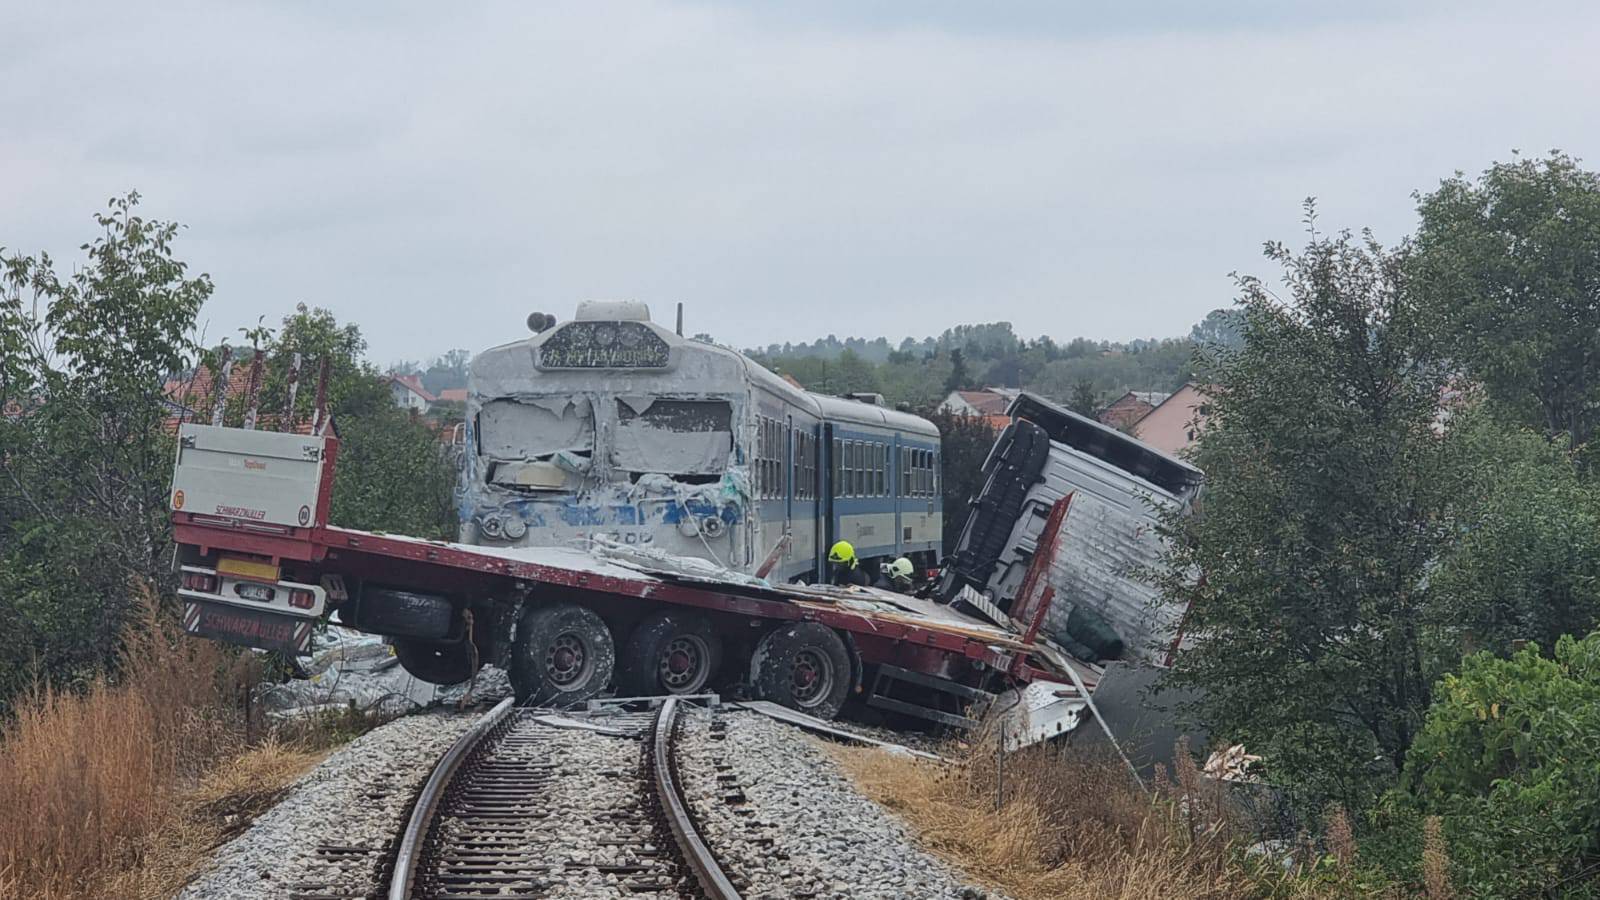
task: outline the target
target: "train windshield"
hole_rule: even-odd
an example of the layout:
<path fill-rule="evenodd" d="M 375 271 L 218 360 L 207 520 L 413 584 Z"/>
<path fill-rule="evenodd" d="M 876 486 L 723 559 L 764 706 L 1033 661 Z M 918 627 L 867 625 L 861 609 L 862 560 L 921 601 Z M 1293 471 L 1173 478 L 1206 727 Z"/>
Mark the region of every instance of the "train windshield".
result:
<path fill-rule="evenodd" d="M 626 471 L 684 476 L 718 476 L 726 470 L 733 445 L 731 406 L 727 401 L 621 397 L 617 401 L 617 424 L 611 446 L 612 464 Z"/>

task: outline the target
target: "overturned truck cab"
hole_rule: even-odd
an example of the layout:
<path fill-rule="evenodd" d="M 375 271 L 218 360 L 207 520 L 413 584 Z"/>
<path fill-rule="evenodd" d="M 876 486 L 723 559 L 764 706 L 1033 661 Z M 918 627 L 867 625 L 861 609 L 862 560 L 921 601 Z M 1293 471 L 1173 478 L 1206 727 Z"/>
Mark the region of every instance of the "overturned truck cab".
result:
<path fill-rule="evenodd" d="M 984 462 L 982 486 L 936 587 L 936 596 L 957 608 L 1022 633 L 1025 639 L 1055 646 L 1079 660 L 1104 668 L 1102 676 L 1154 683 L 1161 675 L 1140 670 L 1169 668 L 1182 641 L 1182 609 L 1163 602 L 1148 577 L 1166 550 L 1161 526 L 1164 516 L 1189 514 L 1200 496 L 1205 476 L 1198 468 L 1093 420 L 1024 391 L 1008 409 L 1012 419 Z M 1054 700 L 1036 683 L 1003 699 L 1012 710 L 1013 742 L 1045 737 L 1074 727 L 1079 704 Z"/>

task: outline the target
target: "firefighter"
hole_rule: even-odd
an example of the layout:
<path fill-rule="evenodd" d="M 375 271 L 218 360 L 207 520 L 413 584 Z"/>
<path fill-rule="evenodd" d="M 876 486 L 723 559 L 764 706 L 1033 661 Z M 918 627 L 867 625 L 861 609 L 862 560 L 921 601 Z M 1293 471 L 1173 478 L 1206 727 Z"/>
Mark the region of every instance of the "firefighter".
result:
<path fill-rule="evenodd" d="M 914 569 L 912 562 L 905 557 L 900 557 L 879 567 L 879 573 L 877 578 L 874 582 L 873 587 L 908 595 L 912 593 L 914 586 L 912 576 Z"/>
<path fill-rule="evenodd" d="M 830 583 L 837 586 L 849 585 L 868 586 L 868 578 L 860 566 L 853 545 L 846 541 L 840 540 L 831 547 L 828 556 L 830 575 Z"/>

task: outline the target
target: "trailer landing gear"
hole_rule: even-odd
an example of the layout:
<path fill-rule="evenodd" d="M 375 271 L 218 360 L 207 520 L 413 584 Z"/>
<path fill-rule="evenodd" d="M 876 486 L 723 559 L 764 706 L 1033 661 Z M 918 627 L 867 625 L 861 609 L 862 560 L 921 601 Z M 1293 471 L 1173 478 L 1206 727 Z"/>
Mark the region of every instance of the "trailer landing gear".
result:
<path fill-rule="evenodd" d="M 821 719 L 830 719 L 836 716 L 851 691 L 853 679 L 850 654 L 843 640 L 830 628 L 813 621 L 782 626 L 763 637 L 752 656 L 751 679 L 757 696 Z"/>
<path fill-rule="evenodd" d="M 591 699 L 602 691 L 611 680 L 615 661 L 615 648 L 612 636 L 604 621 L 592 610 L 571 603 L 542 607 L 530 607 L 523 613 L 512 650 L 510 677 L 518 700 L 544 705 L 565 706 Z"/>
<path fill-rule="evenodd" d="M 623 695 L 636 696 L 701 693 L 720 665 L 721 641 L 706 618 L 690 612 L 660 611 L 647 616 L 634 626 L 618 669 L 618 688 Z"/>

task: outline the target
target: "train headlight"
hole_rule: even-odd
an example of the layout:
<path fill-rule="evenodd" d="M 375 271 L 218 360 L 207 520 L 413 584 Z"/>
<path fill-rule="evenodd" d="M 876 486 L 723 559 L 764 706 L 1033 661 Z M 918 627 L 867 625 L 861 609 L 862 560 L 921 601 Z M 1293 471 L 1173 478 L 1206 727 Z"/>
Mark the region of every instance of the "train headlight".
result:
<path fill-rule="evenodd" d="M 484 535 L 491 538 L 497 538 L 501 536 L 502 532 L 502 522 L 498 516 L 484 516 L 481 521 L 480 528 Z"/>
<path fill-rule="evenodd" d="M 719 537 L 724 533 L 725 527 L 724 522 L 720 518 L 713 516 L 709 516 L 700 521 L 700 530 L 702 534 L 709 538 L 715 538 Z"/>
<path fill-rule="evenodd" d="M 515 540 L 519 539 L 525 535 L 527 530 L 527 525 L 525 521 L 519 517 L 514 516 L 506 518 L 502 530 L 506 539 Z"/>

